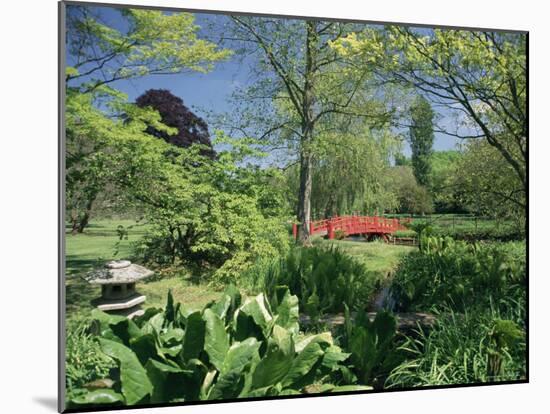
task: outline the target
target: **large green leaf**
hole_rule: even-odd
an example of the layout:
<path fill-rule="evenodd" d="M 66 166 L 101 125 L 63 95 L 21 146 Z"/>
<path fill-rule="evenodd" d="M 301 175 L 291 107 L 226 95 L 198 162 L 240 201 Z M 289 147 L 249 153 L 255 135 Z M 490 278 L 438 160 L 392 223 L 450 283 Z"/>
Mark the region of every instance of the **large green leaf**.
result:
<path fill-rule="evenodd" d="M 126 405 L 132 405 L 137 403 L 152 393 L 153 387 L 149 379 L 145 370 L 132 350 L 125 346 L 117 342 L 102 338 L 99 338 L 102 351 L 119 363 L 120 371 L 121 389 L 126 401 Z"/>
<path fill-rule="evenodd" d="M 187 318 L 187 323 L 185 331 L 182 354 L 185 361 L 193 358 L 198 358 L 204 347 L 205 335 L 205 323 L 200 312 L 197 311 L 190 314 Z"/>
<path fill-rule="evenodd" d="M 142 332 L 145 333 L 153 333 L 158 334 L 163 329 L 164 321 L 164 313 L 162 312 L 154 315 L 145 322 L 142 326 Z"/>
<path fill-rule="evenodd" d="M 176 320 L 176 308 L 174 305 L 173 295 L 172 294 L 171 289 L 169 289 L 167 297 L 167 303 L 165 307 L 165 313 L 164 311 L 165 321 L 167 324 L 172 323 Z"/>
<path fill-rule="evenodd" d="M 131 349 L 135 353 L 139 360 L 142 365 L 145 365 L 147 361 L 151 358 L 155 359 L 159 359 L 159 355 L 157 347 L 157 342 L 154 335 L 149 333 L 141 336 L 137 338 L 131 339 L 130 344 Z"/>
<path fill-rule="evenodd" d="M 281 326 L 287 329 L 291 332 L 297 334 L 299 330 L 299 314 L 298 297 L 294 295 L 291 295 L 288 289 L 286 289 L 285 293 L 276 310 L 277 315 L 277 319 L 276 323 Z"/>
<path fill-rule="evenodd" d="M 255 324 L 260 327 L 265 336 L 267 337 L 272 326 L 273 317 L 269 309 L 269 305 L 265 299 L 265 297 L 262 293 L 253 298 L 248 298 L 242 306 L 238 310 L 237 315 L 242 314 L 246 315 L 252 318 Z"/>
<path fill-rule="evenodd" d="M 142 315 L 137 316 L 131 319 L 138 325 L 138 326 L 142 328 L 144 324 L 148 322 L 150 319 L 156 315 L 163 313 L 163 310 L 159 308 L 151 307 L 152 308 L 147 308 Z"/>
<path fill-rule="evenodd" d="M 338 368 L 339 363 L 345 361 L 352 354 L 343 352 L 341 348 L 335 345 L 328 347 L 325 351 L 323 358 L 322 365 L 327 368 L 333 370 Z"/>
<path fill-rule="evenodd" d="M 141 329 L 130 319 L 124 316 L 108 314 L 97 309 L 93 309 L 92 312 L 92 318 L 99 323 L 100 331 L 100 336 L 128 345 L 131 338 L 136 338 L 142 335 Z"/>
<path fill-rule="evenodd" d="M 237 311 L 234 316 L 233 325 L 234 335 L 234 339 L 238 341 L 242 341 L 247 339 L 253 337 L 259 340 L 265 339 L 264 334 L 262 328 L 255 323 L 252 317 L 242 312 Z"/>
<path fill-rule="evenodd" d="M 232 317 L 234 312 L 241 304 L 241 295 L 238 289 L 234 285 L 230 285 L 226 287 L 226 288 L 222 296 L 211 308 L 214 312 L 218 314 L 222 319 L 228 320 Z"/>
<path fill-rule="evenodd" d="M 308 344 L 313 343 L 319 343 L 323 347 L 325 347 L 333 345 L 333 340 L 332 336 L 330 332 L 325 332 L 309 336 L 296 343 L 296 352 L 301 352 Z"/>
<path fill-rule="evenodd" d="M 231 371 L 219 376 L 216 382 L 209 392 L 208 397 L 209 400 L 213 400 L 233 398 L 237 397 L 244 385 L 244 378 L 241 372 L 235 371 Z"/>
<path fill-rule="evenodd" d="M 259 359 L 258 351 L 260 347 L 261 343 L 254 338 L 249 338 L 244 341 L 233 343 L 229 349 L 223 363 L 221 371 L 221 375 L 234 371 L 242 372 L 245 368 L 248 365 L 253 361 Z"/>
<path fill-rule="evenodd" d="M 229 336 L 226 331 L 223 320 L 215 312 L 210 309 L 204 309 L 203 318 L 206 323 L 206 331 L 204 348 L 209 357 L 210 362 L 220 371 L 222 370 L 223 363 L 229 349 Z"/>
<path fill-rule="evenodd" d="M 276 324 L 273 328 L 270 338 L 268 340 L 268 348 L 272 348 L 275 347 L 283 352 L 290 357 L 293 357 L 295 350 L 293 335 L 287 330 L 283 328 Z"/>
<path fill-rule="evenodd" d="M 183 387 L 183 395 L 185 401 L 196 400 L 200 399 L 201 391 L 202 386 L 208 373 L 208 368 L 201 360 L 197 359 L 191 359 L 186 362 L 182 368 L 187 371 L 190 371 L 191 373 L 186 379 L 185 383 Z"/>
<path fill-rule="evenodd" d="M 283 379 L 289 371 L 292 365 L 292 358 L 282 350 L 279 349 L 275 350 L 268 350 L 268 351 L 262 360 L 257 365 L 253 373 L 252 382 L 252 388 L 256 389 L 274 385 Z"/>
<path fill-rule="evenodd" d="M 177 345 L 181 345 L 184 337 L 184 330 L 177 328 L 172 328 L 162 332 L 160 335 L 161 342 L 164 346 L 169 347 Z"/>
<path fill-rule="evenodd" d="M 257 363 L 260 359 L 258 351 L 260 347 L 261 343 L 254 338 L 249 338 L 242 342 L 237 342 L 232 345 L 228 351 L 220 373 L 215 384 L 212 388 L 208 395 L 208 399 L 232 398 L 242 396 L 240 393 L 244 389 L 249 390 L 252 386 L 252 379 L 251 375 L 246 375 L 250 367 Z"/>
<path fill-rule="evenodd" d="M 290 369 L 281 382 L 283 387 L 288 387 L 294 384 L 309 373 L 322 356 L 325 354 L 318 343 L 310 343 L 293 359 L 291 368 Z"/>
<path fill-rule="evenodd" d="M 213 302 L 206 307 L 210 309 L 215 313 L 221 318 L 225 318 L 229 309 L 231 304 L 231 300 L 230 296 L 224 294 L 221 297 L 218 301 Z"/>
<path fill-rule="evenodd" d="M 203 400 L 207 400 L 210 390 L 215 378 L 218 373 L 218 371 L 214 369 L 210 370 L 205 376 L 201 385 L 200 392 L 200 399 Z"/>
<path fill-rule="evenodd" d="M 377 313 L 372 325 L 373 330 L 377 337 L 377 341 L 376 342 L 380 345 L 389 343 L 394 337 L 396 333 L 397 325 L 395 317 L 389 312 L 382 311 Z"/>
<path fill-rule="evenodd" d="M 95 406 L 107 404 L 112 405 L 118 405 L 124 403 L 124 396 L 110 389 L 100 389 L 98 390 L 91 391 L 79 396 L 72 398 L 71 401 L 72 404 L 81 405 L 88 405 Z"/>
<path fill-rule="evenodd" d="M 149 360 L 145 366 L 149 378 L 153 386 L 153 391 L 150 402 L 155 403 L 167 402 L 178 398 L 182 398 L 186 378 L 193 373 L 191 370 L 184 370 L 153 360 Z"/>

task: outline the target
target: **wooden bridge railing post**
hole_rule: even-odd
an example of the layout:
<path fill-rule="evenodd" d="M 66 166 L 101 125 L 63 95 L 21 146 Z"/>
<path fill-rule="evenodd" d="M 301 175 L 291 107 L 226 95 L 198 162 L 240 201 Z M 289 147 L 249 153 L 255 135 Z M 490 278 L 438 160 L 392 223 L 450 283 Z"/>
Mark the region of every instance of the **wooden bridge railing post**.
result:
<path fill-rule="evenodd" d="M 334 227 L 332 222 L 332 218 L 330 218 L 327 223 L 327 227 L 328 239 L 332 240 L 333 238 L 334 240 Z"/>
<path fill-rule="evenodd" d="M 297 238 L 297 225 L 296 223 L 292 223 L 292 232 L 294 240 L 298 239 Z"/>
<path fill-rule="evenodd" d="M 309 232 L 310 236 L 313 235 L 314 225 L 313 227 L 313 222 L 311 221 L 308 223 L 309 227 Z"/>

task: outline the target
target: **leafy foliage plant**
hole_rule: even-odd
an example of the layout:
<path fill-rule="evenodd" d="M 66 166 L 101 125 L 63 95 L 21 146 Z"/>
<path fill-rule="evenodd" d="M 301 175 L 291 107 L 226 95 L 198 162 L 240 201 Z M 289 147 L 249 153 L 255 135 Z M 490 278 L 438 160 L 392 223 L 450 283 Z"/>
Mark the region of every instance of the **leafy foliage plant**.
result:
<path fill-rule="evenodd" d="M 81 388 L 72 391 L 69 403 L 73 407 L 108 405 L 128 405 L 297 394 L 305 392 L 332 392 L 370 389 L 365 386 L 342 384 L 346 375 L 342 363 L 350 356 L 337 346 L 329 332 L 305 336 L 299 333 L 298 299 L 285 289 L 279 290 L 270 303 L 263 294 L 243 300 L 236 288 L 229 288 L 219 301 L 211 303 L 199 311 L 190 310 L 178 303 L 174 303 L 170 293 L 165 310 L 150 308 L 143 315 L 132 320 L 95 311 L 94 316 L 97 321 L 98 342 L 103 352 L 117 364 L 106 387 L 97 389 Z"/>

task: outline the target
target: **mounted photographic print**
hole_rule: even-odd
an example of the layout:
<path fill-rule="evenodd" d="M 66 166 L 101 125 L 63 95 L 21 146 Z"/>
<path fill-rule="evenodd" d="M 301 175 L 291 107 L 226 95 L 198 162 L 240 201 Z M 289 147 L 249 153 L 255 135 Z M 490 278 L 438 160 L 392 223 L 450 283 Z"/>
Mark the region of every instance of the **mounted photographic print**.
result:
<path fill-rule="evenodd" d="M 86 3 L 60 2 L 60 247 L 60 411 L 81 411 L 381 392 L 444 387 L 527 382 L 527 287 L 528 33 L 516 31 L 360 21 Z"/>

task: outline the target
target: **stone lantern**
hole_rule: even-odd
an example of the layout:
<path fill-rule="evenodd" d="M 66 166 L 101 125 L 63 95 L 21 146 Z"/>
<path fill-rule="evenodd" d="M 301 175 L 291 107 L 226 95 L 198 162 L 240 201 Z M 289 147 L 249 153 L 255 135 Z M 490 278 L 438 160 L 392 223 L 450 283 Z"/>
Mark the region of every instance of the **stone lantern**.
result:
<path fill-rule="evenodd" d="M 134 264 L 127 260 L 117 260 L 106 263 L 104 268 L 93 271 L 87 274 L 85 278 L 89 283 L 94 284 L 101 285 L 102 290 L 101 297 L 92 301 L 93 305 L 97 306 L 98 309 L 108 313 L 126 316 L 130 318 L 141 315 L 144 313 L 140 305 L 146 300 L 146 296 L 139 293 L 135 290 L 135 285 L 137 281 L 144 279 L 152 275 L 152 271 L 140 265 Z"/>

